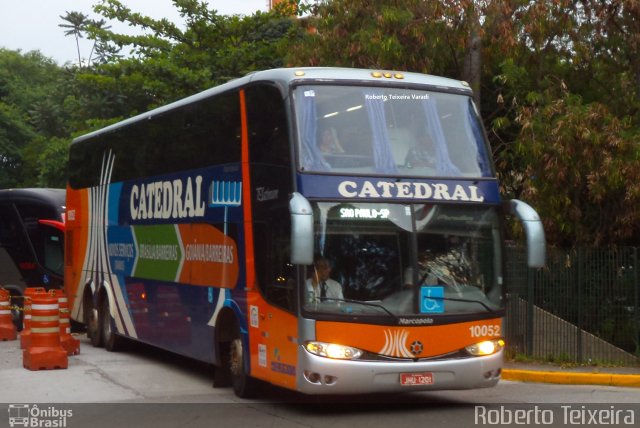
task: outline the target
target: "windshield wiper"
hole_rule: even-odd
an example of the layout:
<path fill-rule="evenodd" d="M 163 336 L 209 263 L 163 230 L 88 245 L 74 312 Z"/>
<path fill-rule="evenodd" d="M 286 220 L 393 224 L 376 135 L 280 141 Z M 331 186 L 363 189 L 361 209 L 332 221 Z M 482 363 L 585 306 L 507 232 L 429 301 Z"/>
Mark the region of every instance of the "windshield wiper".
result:
<path fill-rule="evenodd" d="M 382 305 L 370 302 L 356 300 L 348 299 L 325 298 L 324 297 L 324 301 L 330 301 L 350 303 L 373 307 L 381 309 L 388 315 L 395 320 L 399 321 L 398 316 L 394 314 Z"/>

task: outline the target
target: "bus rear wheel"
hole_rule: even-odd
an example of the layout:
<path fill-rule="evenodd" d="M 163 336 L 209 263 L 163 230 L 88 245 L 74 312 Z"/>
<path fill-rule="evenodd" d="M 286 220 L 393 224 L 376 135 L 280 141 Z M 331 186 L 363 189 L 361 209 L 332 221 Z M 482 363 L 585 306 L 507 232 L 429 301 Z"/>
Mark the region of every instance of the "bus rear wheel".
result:
<path fill-rule="evenodd" d="M 109 304 L 109 300 L 106 296 L 102 301 L 99 312 L 100 320 L 99 324 L 100 330 L 101 341 L 106 350 L 112 352 L 118 351 L 122 346 L 122 338 L 113 331 L 112 326 Z"/>
<path fill-rule="evenodd" d="M 259 385 L 258 381 L 250 376 L 247 372 L 244 362 L 244 356 L 245 350 L 242 340 L 239 335 L 230 342 L 230 352 L 229 367 L 233 389 L 235 394 L 241 398 L 249 398 L 256 397 L 259 392 Z"/>
<path fill-rule="evenodd" d="M 90 339 L 91 343 L 94 347 L 98 347 L 102 346 L 102 335 L 100 334 L 99 321 L 99 316 L 98 309 L 92 305 L 87 308 L 85 315 L 85 323 L 87 327 L 87 335 Z"/>

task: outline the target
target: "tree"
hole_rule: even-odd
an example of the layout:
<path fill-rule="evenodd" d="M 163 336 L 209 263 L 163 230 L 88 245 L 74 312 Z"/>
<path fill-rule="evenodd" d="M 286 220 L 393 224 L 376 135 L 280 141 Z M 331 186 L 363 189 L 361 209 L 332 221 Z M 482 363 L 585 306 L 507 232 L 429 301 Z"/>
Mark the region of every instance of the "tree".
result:
<path fill-rule="evenodd" d="M 293 42 L 294 48 L 288 50 L 287 61 L 290 65 L 331 65 L 411 71 L 441 75 L 468 81 L 473 89 L 476 103 L 480 104 L 481 94 L 484 88 L 485 67 L 483 61 L 487 45 L 498 38 L 500 43 L 504 43 L 505 32 L 503 6 L 506 1 L 440 0 L 334 0 L 310 6 L 311 16 L 300 21 L 308 30 L 305 37 L 299 42 Z"/>
<path fill-rule="evenodd" d="M 79 39 L 82 38 L 85 31 L 89 23 L 88 16 L 80 12 L 70 12 L 66 11 L 66 15 L 59 17 L 64 21 L 68 22 L 68 24 L 59 24 L 59 27 L 66 28 L 65 35 L 67 36 L 72 35 L 75 37 L 78 59 L 78 67 L 82 67 Z"/>
<path fill-rule="evenodd" d="M 308 31 L 300 42 L 294 42 L 286 61 L 292 65 L 337 65 L 425 72 L 471 81 L 487 128 L 505 198 L 521 197 L 536 207 L 541 214 L 551 243 L 568 246 L 578 243 L 602 244 L 640 242 L 640 213 L 638 177 L 640 153 L 636 147 L 640 132 L 640 43 L 636 35 L 640 33 L 640 2 L 613 0 L 556 0 L 552 2 L 537 2 L 525 0 L 334 0 L 314 6 L 310 17 L 299 22 Z"/>
<path fill-rule="evenodd" d="M 495 95 L 482 105 L 484 117 L 490 119 L 490 132 L 506 194 L 526 199 L 539 209 L 551 242 L 563 246 L 582 244 L 604 244 L 640 243 L 640 206 L 637 202 L 639 158 L 637 143 L 640 132 L 638 86 L 634 84 L 636 70 L 632 59 L 637 57 L 637 44 L 632 44 L 630 30 L 638 28 L 630 8 L 638 2 L 598 1 L 563 1 L 552 2 L 524 2 L 502 10 L 511 14 L 507 33 L 518 35 L 518 39 L 502 37 L 516 44 L 493 44 L 487 57 L 499 59 L 492 61 L 492 80 L 484 79 Z M 613 24 L 624 17 L 625 25 Z"/>
<path fill-rule="evenodd" d="M 23 165 L 21 153 L 21 149 L 28 144 L 33 135 L 32 131 L 20 113 L 15 107 L 0 101 L 0 188 L 6 188 L 15 187 L 20 183 L 22 176 Z"/>
<path fill-rule="evenodd" d="M 86 37 L 95 41 L 96 51 L 101 62 L 77 75 L 79 83 L 87 91 L 82 91 L 76 96 L 92 98 L 98 92 L 112 112 L 89 110 L 87 118 L 102 118 L 131 115 L 217 85 L 255 70 L 280 66 L 282 62 L 276 47 L 292 25 L 292 19 L 272 13 L 257 13 L 252 16 L 220 16 L 204 2 L 197 0 L 173 0 L 184 20 L 184 29 L 164 19 L 156 20 L 137 13 L 116 0 L 102 0 L 94 9 L 108 21 L 118 21 L 140 30 L 136 35 L 120 34 L 104 26 L 90 25 L 84 28 Z"/>
<path fill-rule="evenodd" d="M 604 104 L 596 102 L 585 104 L 579 96 L 564 91 L 559 94 L 550 89 L 544 93 L 539 103 L 531 103 L 521 109 L 519 122 L 523 128 L 516 142 L 516 150 L 528 160 L 525 175 L 522 197 L 535 202 L 536 207 L 545 214 L 544 219 L 546 232 L 551 242 L 564 247 L 580 244 L 597 245 L 640 242 L 640 148 L 637 143 L 640 138 L 640 132 L 627 120 L 617 118 Z"/>
<path fill-rule="evenodd" d="M 66 86 L 67 75 L 50 59 L 43 56 L 38 52 L 30 52 L 23 54 L 18 51 L 0 49 L 0 186 L 5 187 L 34 186 L 47 183 L 41 181 L 38 157 L 46 147 L 50 138 L 56 137 L 63 138 L 69 134 L 66 125 L 69 116 L 65 111 L 62 92 Z"/>
<path fill-rule="evenodd" d="M 50 147 L 52 159 L 65 143 L 50 137 L 68 138 L 61 133 L 82 132 L 225 82 L 254 70 L 279 66 L 330 65 L 425 72 L 469 81 L 474 89 L 492 146 L 504 197 L 525 199 L 539 210 L 551 242 L 568 247 L 576 243 L 640 243 L 637 141 L 640 136 L 640 5 L 637 0 L 558 0 L 543 2 L 524 0 L 339 0 L 324 1 L 288 0 L 275 12 L 243 17 L 223 17 L 200 0 L 173 0 L 185 21 L 182 27 L 165 20 L 154 20 L 132 11 L 117 0 L 102 0 L 94 9 L 105 18 L 100 25 L 69 23 L 68 33 L 93 39 L 97 60 L 61 76 L 56 90 L 46 86 L 52 93 L 33 98 L 30 88 L 24 94 L 32 102 L 15 102 L 5 99 L 3 122 L 12 124 L 13 137 L 29 145 L 3 151 L 17 169 L 25 161 L 49 177 L 56 172 L 37 164 L 36 157 Z M 103 23 L 116 20 L 145 32 L 134 36 L 115 33 Z M 24 168 L 32 178 L 35 170 Z M 299 19 L 289 17 L 297 11 Z"/>
<path fill-rule="evenodd" d="M 98 40 L 94 40 L 89 56 L 87 63 L 90 64 L 93 62 L 93 55 L 95 51 L 98 55 L 98 59 L 104 63 L 108 60 L 105 54 L 112 51 L 108 45 L 102 44 L 98 44 Z M 86 28 L 87 32 L 97 33 L 101 31 L 110 29 L 112 27 L 107 25 L 106 26 L 107 22 L 103 19 L 98 20 L 90 20 Z"/>
<path fill-rule="evenodd" d="M 30 140 L 29 147 L 22 155 L 29 167 L 30 180 L 57 185 L 63 183 L 66 170 L 66 157 L 61 154 L 70 143 L 71 135 L 79 135 L 227 81 L 255 70 L 276 67 L 284 64 L 277 48 L 293 26 L 292 18 L 279 13 L 257 13 L 252 16 L 220 16 L 203 1 L 193 0 L 173 0 L 185 21 L 184 29 L 164 19 L 156 20 L 135 12 L 116 0 L 102 0 L 93 9 L 105 19 L 93 21 L 80 13 L 68 12 L 62 18 L 69 24 L 62 24 L 66 35 L 75 35 L 78 48 L 78 67 L 66 67 L 58 85 L 50 94 L 32 103 L 28 113 L 40 133 Z M 81 37 L 94 41 L 88 60 L 82 64 L 78 41 Z M 137 35 L 122 34 L 112 31 L 108 23 L 118 21 L 139 30 Z M 55 117 L 64 118 L 63 133 Z"/>

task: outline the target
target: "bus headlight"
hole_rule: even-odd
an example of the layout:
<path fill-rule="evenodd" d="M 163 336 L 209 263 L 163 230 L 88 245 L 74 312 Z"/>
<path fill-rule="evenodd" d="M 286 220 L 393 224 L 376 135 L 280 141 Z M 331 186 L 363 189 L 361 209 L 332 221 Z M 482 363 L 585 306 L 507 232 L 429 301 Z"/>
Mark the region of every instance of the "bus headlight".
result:
<path fill-rule="evenodd" d="M 305 349 L 312 354 L 333 359 L 357 359 L 363 354 L 362 350 L 352 347 L 336 344 L 320 342 L 307 342 L 305 345 Z"/>
<path fill-rule="evenodd" d="M 474 344 L 465 347 L 466 351 L 475 356 L 481 356 L 490 355 L 498 352 L 504 348 L 505 344 L 504 340 L 500 339 L 495 339 L 481 342 Z"/>

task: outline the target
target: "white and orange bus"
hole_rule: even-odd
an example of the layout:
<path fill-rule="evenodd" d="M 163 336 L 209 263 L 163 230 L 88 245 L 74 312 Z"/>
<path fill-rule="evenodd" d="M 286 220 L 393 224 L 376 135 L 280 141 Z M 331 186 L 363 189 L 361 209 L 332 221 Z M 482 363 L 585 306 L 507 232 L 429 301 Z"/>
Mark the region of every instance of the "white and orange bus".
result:
<path fill-rule="evenodd" d="M 125 337 L 216 365 L 215 385 L 232 384 L 239 397 L 254 395 L 259 380 L 312 395 L 491 387 L 499 381 L 503 360 L 503 327 L 504 305 L 502 217 L 509 212 L 524 221 L 531 267 L 544 263 L 544 234 L 537 213 L 520 201 L 502 202 L 487 142 L 469 87 L 464 82 L 421 74 L 337 68 L 299 68 L 257 72 L 75 139 L 71 147 L 67 201 L 65 284 L 71 300 L 73 319 L 86 323 L 92 343 L 114 351 Z M 323 296 L 315 288 L 321 276 L 312 261 L 321 256 L 329 265 L 333 292 Z"/>

